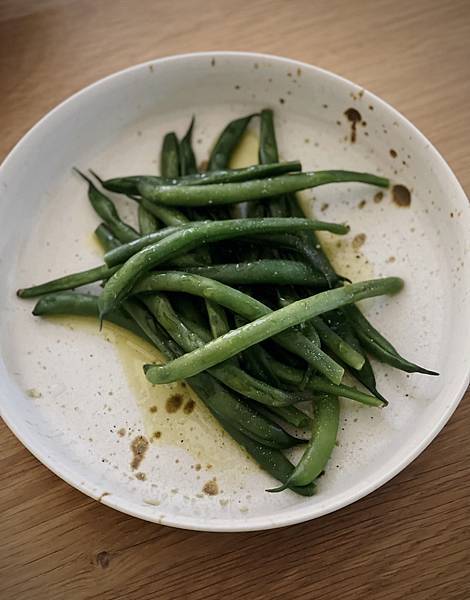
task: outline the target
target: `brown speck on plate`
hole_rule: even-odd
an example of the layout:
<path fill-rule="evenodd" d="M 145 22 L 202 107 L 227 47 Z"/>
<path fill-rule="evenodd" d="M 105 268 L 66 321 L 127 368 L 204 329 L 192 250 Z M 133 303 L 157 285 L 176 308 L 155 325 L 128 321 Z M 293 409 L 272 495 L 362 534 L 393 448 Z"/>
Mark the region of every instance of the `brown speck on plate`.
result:
<path fill-rule="evenodd" d="M 171 414 L 177 412 L 181 407 L 183 403 L 183 398 L 181 394 L 175 393 L 177 394 L 172 394 L 166 401 L 165 407 L 167 412 Z"/>
<path fill-rule="evenodd" d="M 374 110 L 374 106 L 370 105 L 368 106 L 369 110 L 373 111 Z"/>
<path fill-rule="evenodd" d="M 392 186 L 392 198 L 394 203 L 398 206 L 402 207 L 406 207 L 410 206 L 411 202 L 411 194 L 409 190 L 406 186 L 399 184 Z"/>
<path fill-rule="evenodd" d="M 131 467 L 134 471 L 138 468 L 144 457 L 149 445 L 147 438 L 143 436 L 138 436 L 131 442 L 131 450 L 133 454 L 133 458 L 131 462 Z"/>
<path fill-rule="evenodd" d="M 374 196 L 374 202 L 376 203 L 380 203 L 382 201 L 384 196 L 383 192 L 377 192 Z"/>
<path fill-rule="evenodd" d="M 153 435 L 155 439 L 160 439 L 162 435 L 163 434 L 159 431 L 155 431 Z"/>
<path fill-rule="evenodd" d="M 347 118 L 351 124 L 351 143 L 355 143 L 357 135 L 357 123 L 362 122 L 362 117 L 360 113 L 357 109 L 353 108 L 348 108 L 344 113 Z"/>
<path fill-rule="evenodd" d="M 364 208 L 366 205 L 366 199 L 365 201 L 364 199 L 359 202 L 358 207 L 360 209 Z"/>
<path fill-rule="evenodd" d="M 136 472 L 135 478 L 140 481 L 145 481 L 147 478 L 146 474 L 143 472 L 138 472 L 137 474 Z"/>
<path fill-rule="evenodd" d="M 366 234 L 362 233 L 360 233 L 355 236 L 352 241 L 352 245 L 353 249 L 357 250 L 358 249 L 365 243 L 366 239 Z"/>
<path fill-rule="evenodd" d="M 186 403 L 183 408 L 183 412 L 188 415 L 192 413 L 194 411 L 195 405 L 195 401 L 191 399 L 189 399 Z"/>
<path fill-rule="evenodd" d="M 148 67 L 150 72 L 154 72 L 154 65 L 152 64 L 151 63 Z"/>
<path fill-rule="evenodd" d="M 286 103 L 285 102 L 284 98 L 279 98 L 279 102 L 282 104 Z"/>
<path fill-rule="evenodd" d="M 152 413 L 156 413 L 158 409 L 156 405 L 152 405 L 149 409 L 149 412 Z"/>
<path fill-rule="evenodd" d="M 397 153 L 394 149 L 390 149 L 389 153 L 392 158 L 396 158 L 397 157 Z"/>
<path fill-rule="evenodd" d="M 214 67 L 216 63 L 216 62 L 215 58 L 212 58 L 211 62 L 211 66 Z"/>
<path fill-rule="evenodd" d="M 196 471 L 200 471 L 202 467 L 203 466 L 199 463 L 197 463 L 194 467 Z"/>
<path fill-rule="evenodd" d="M 202 490 L 206 495 L 213 496 L 217 495 L 219 492 L 217 481 L 214 477 L 213 479 L 205 483 L 202 489 Z"/>
<path fill-rule="evenodd" d="M 301 68 L 297 68 L 297 76 L 300 77 L 302 73 L 302 72 Z"/>
<path fill-rule="evenodd" d="M 236 84 L 234 87 L 235 90 L 239 90 L 240 89 L 240 85 Z"/>
<path fill-rule="evenodd" d="M 390 256 L 387 260 L 386 262 L 389 263 L 394 263 L 396 259 L 394 256 Z"/>
<path fill-rule="evenodd" d="M 328 209 L 329 205 L 329 204 L 325 202 L 325 203 L 322 204 L 320 210 L 321 212 L 325 212 Z"/>
<path fill-rule="evenodd" d="M 118 436 L 123 437 L 124 437 L 126 433 L 126 429 L 123 427 L 121 428 L 117 431 Z"/>

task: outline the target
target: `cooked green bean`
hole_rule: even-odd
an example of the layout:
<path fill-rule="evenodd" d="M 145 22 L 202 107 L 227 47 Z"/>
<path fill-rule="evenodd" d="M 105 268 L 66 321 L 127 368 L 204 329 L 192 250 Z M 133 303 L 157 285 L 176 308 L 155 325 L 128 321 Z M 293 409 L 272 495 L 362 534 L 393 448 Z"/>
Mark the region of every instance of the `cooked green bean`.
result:
<path fill-rule="evenodd" d="M 108 197 L 98 190 L 91 180 L 77 169 L 73 168 L 88 184 L 88 197 L 92 206 L 96 212 L 105 223 L 120 242 L 128 242 L 136 239 L 140 236 L 134 229 L 121 220 L 114 204 Z"/>
<path fill-rule="evenodd" d="M 250 115 L 231 121 L 223 130 L 215 144 L 210 155 L 208 167 L 208 171 L 223 169 L 228 165 L 232 154 L 238 144 L 250 121 L 257 114 L 255 113 Z"/>
<path fill-rule="evenodd" d="M 260 133 L 259 160 L 262 164 L 269 162 L 278 161 L 279 157 L 277 143 L 275 132 L 273 111 L 269 109 L 264 109 L 260 115 Z M 267 204 L 267 211 L 271 217 L 285 217 L 289 216 L 287 209 L 286 200 L 285 196 L 272 197 Z"/>
<path fill-rule="evenodd" d="M 137 175 L 124 177 L 120 177 L 104 180 L 95 173 L 90 170 L 103 187 L 109 191 L 134 196 L 139 194 L 138 188 L 138 184 L 144 181 L 151 186 L 166 185 L 206 185 L 218 183 L 233 183 L 275 176 L 291 172 L 297 172 L 301 171 L 301 163 L 298 161 L 293 161 L 281 162 L 275 161 L 272 163 L 260 165 L 255 165 L 234 169 L 221 169 L 188 175 L 178 178 L 172 178 L 150 175 Z"/>
<path fill-rule="evenodd" d="M 240 291 L 213 280 L 196 275 L 179 272 L 166 272 L 168 273 L 153 274 L 140 281 L 133 291 L 133 293 L 156 291 L 175 291 L 188 293 L 212 300 L 248 320 L 253 321 L 264 315 L 272 314 L 271 309 L 259 301 Z M 339 383 L 345 370 L 314 344 L 296 330 L 282 332 L 274 337 L 274 341 L 286 349 L 302 358 L 335 383 Z"/>
<path fill-rule="evenodd" d="M 138 279 L 147 271 L 159 264 L 192 250 L 205 243 L 218 241 L 258 233 L 291 230 L 322 229 L 342 233 L 348 232 L 348 228 L 340 225 L 324 223 L 306 219 L 288 219 L 240 219 L 196 224 L 191 228 L 176 232 L 164 238 L 158 243 L 143 249 L 129 259 L 107 283 L 100 298 L 100 309 L 103 314 L 112 309 L 128 294 Z"/>
<path fill-rule="evenodd" d="M 329 283 L 330 287 L 334 287 L 340 282 L 345 279 L 335 273 L 333 278 L 325 260 L 324 255 L 320 252 L 321 246 L 317 243 L 316 247 L 312 244 L 316 238 L 300 235 L 303 233 L 309 234 L 310 233 L 314 234 L 316 232 L 312 231 L 310 232 L 299 232 L 295 235 L 285 233 L 268 235 L 262 234 L 263 235 L 250 236 L 247 240 L 243 240 L 251 243 L 265 245 L 269 244 L 290 250 L 299 255 L 305 260 L 305 262 L 323 274 Z"/>
<path fill-rule="evenodd" d="M 179 146 L 179 158 L 181 175 L 183 176 L 197 173 L 197 164 L 192 145 L 192 134 L 196 117 L 193 116 L 188 129 L 185 135 L 182 139 Z"/>
<path fill-rule="evenodd" d="M 74 289 L 94 282 L 107 280 L 115 273 L 119 270 L 119 266 L 110 267 L 102 265 L 97 267 L 68 275 L 34 286 L 17 290 L 17 295 L 22 298 L 31 298 L 50 293 Z"/>
<path fill-rule="evenodd" d="M 179 143 L 175 133 L 171 132 L 165 135 L 162 146 L 160 161 L 160 169 L 161 175 L 165 178 L 177 178 L 180 174 L 179 151 Z"/>
<path fill-rule="evenodd" d="M 279 160 L 279 156 L 273 121 L 273 111 L 270 109 L 263 109 L 260 114 L 260 134 L 259 157 L 259 162 L 262 164 L 277 162 Z"/>
<path fill-rule="evenodd" d="M 263 284 L 274 285 L 291 285 L 310 286 L 322 288 L 328 287 L 327 281 L 323 275 L 302 262 L 276 259 L 262 259 L 257 261 L 185 268 L 184 271 L 207 277 L 229 285 Z"/>
<path fill-rule="evenodd" d="M 284 490 L 291 485 L 303 486 L 312 483 L 323 471 L 334 449 L 339 425 L 339 402 L 337 397 L 329 395 L 323 395 L 318 397 L 314 403 L 314 414 L 311 437 L 302 457 L 292 474 L 288 478 L 281 487 L 269 490 L 271 492 L 279 492 Z"/>
<path fill-rule="evenodd" d="M 143 181 L 138 184 L 139 191 L 142 196 L 158 203 L 171 206 L 199 206 L 232 204 L 272 197 L 312 188 L 330 183 L 349 182 L 360 182 L 381 187 L 389 187 L 389 180 L 372 174 L 349 171 L 330 170 L 283 175 L 271 178 L 254 180 L 237 183 L 215 184 L 204 186 L 183 185 L 173 186 L 159 185 L 155 186 Z"/>
<path fill-rule="evenodd" d="M 232 426 L 231 423 L 221 418 L 215 413 L 216 417 L 233 439 L 247 451 L 262 468 L 279 481 L 284 482 L 288 479 L 294 469 L 292 463 L 279 451 L 265 446 L 255 441 Z M 288 485 L 287 488 L 298 494 L 304 496 L 312 496 L 315 492 L 315 484 L 311 483 L 309 485 L 298 487 Z"/>
<path fill-rule="evenodd" d="M 160 229 L 160 224 L 158 219 L 150 212 L 145 208 L 143 204 L 138 205 L 138 217 L 139 231 L 142 235 L 146 235 L 154 232 Z"/>
<path fill-rule="evenodd" d="M 296 406 L 291 405 L 289 406 L 279 406 L 266 408 L 266 410 L 272 413 L 294 427 L 301 429 L 307 429 L 311 424 L 312 419 L 306 414 L 297 408 Z"/>
<path fill-rule="evenodd" d="M 116 238 L 108 227 L 102 222 L 95 230 L 94 232 L 97 239 L 104 251 L 106 252 L 117 247 L 121 245 L 121 242 Z"/>
<path fill-rule="evenodd" d="M 312 319 L 313 326 L 318 333 L 320 338 L 324 343 L 326 347 L 330 349 L 334 354 L 340 358 L 349 366 L 356 370 L 360 370 L 365 362 L 364 356 L 358 352 L 352 347 L 336 333 L 323 321 L 321 317 L 316 317 Z"/>
<path fill-rule="evenodd" d="M 364 356 L 351 346 L 326 324 L 321 317 L 317 316 L 304 325 L 311 325 L 315 332 L 328 348 L 347 365 L 357 370 L 361 369 L 365 362 Z M 281 306 L 286 306 L 299 298 L 284 294 L 280 299 Z"/>
<path fill-rule="evenodd" d="M 314 231 L 297 234 L 300 239 L 300 246 L 307 249 L 302 253 L 312 265 L 324 274 L 329 283 L 330 287 L 335 287 L 343 278 L 338 275 L 331 264 L 320 243 Z M 306 217 L 295 194 L 291 194 L 287 196 L 287 202 L 290 216 L 299 218 Z"/>
<path fill-rule="evenodd" d="M 207 370 L 211 375 L 231 389 L 248 398 L 269 406 L 287 406 L 304 400 L 301 396 L 278 389 L 254 378 L 232 363 L 228 362 L 216 366 Z M 143 300 L 150 311 L 178 345 L 182 347 L 185 352 L 189 352 L 203 346 L 208 338 L 202 339 L 190 329 L 185 326 L 172 308 L 168 300 L 162 294 L 153 294 Z"/>
<path fill-rule="evenodd" d="M 45 295 L 37 302 L 32 312 L 36 316 L 57 316 L 68 315 L 92 317 L 98 318 L 98 297 L 92 295 L 73 292 L 59 292 Z M 119 309 L 110 313 L 106 316 L 106 320 L 112 323 L 120 326 L 134 333 L 147 341 L 150 341 L 147 335 L 128 316 Z"/>
<path fill-rule="evenodd" d="M 205 303 L 212 335 L 213 338 L 216 338 L 227 333 L 230 329 L 225 311 L 220 305 L 208 299 L 205 299 Z"/>
<path fill-rule="evenodd" d="M 300 300 L 260 318 L 209 342 L 205 346 L 176 359 L 170 363 L 160 366 L 145 365 L 144 369 L 147 377 L 152 383 L 166 383 L 183 379 L 207 369 L 237 354 L 247 348 L 302 322 L 328 311 L 370 297 L 399 291 L 403 285 L 402 279 L 390 277 L 351 284 L 342 288 L 322 292 L 315 296 Z"/>
<path fill-rule="evenodd" d="M 357 307 L 353 306 L 348 308 L 346 312 L 353 325 L 355 332 L 366 349 L 380 361 L 406 372 L 415 373 L 413 372 L 424 374 L 438 376 L 437 372 L 426 369 L 407 360 L 400 355 L 396 350 L 371 324 L 363 315 Z"/>
<path fill-rule="evenodd" d="M 328 325 L 336 331 L 348 343 L 364 356 L 365 360 L 363 367 L 357 371 L 352 371 L 349 373 L 375 396 L 382 401 L 384 406 L 388 405 L 388 402 L 377 389 L 375 376 L 370 362 L 353 330 L 351 325 L 346 316 L 342 310 L 329 312 L 325 317 Z"/>

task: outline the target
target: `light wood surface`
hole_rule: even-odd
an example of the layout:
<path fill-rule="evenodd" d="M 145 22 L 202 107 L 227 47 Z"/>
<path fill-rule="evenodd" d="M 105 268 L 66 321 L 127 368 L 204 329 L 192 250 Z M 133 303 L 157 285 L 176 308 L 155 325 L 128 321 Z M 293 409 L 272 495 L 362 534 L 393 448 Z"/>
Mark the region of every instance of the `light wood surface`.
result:
<path fill-rule="evenodd" d="M 123 515 L 91 500 L 58 479 L 28 453 L 2 423 L 0 433 L 0 598 L 21 599 L 206 599 L 359 599 L 468 600 L 470 596 L 470 490 L 469 398 L 468 394 L 442 433 L 416 461 L 387 485 L 356 504 L 319 520 L 281 530 L 247 534 L 204 534 L 164 528 Z M 114 71 L 145 60 L 175 53 L 205 50 L 249 50 L 290 56 L 337 72 L 378 94 L 411 119 L 438 147 L 468 192 L 470 188 L 469 153 L 470 127 L 470 4 L 468 0 L 452 1 L 369 0 L 365 1 L 187 0 L 94 0 L 0 0 L 0 160 L 44 113 L 78 89 Z"/>

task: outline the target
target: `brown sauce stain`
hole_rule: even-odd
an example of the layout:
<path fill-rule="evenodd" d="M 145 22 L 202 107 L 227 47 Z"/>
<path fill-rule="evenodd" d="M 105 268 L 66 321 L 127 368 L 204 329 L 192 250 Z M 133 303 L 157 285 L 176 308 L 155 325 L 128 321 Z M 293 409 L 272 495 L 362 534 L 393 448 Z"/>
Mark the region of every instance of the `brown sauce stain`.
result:
<path fill-rule="evenodd" d="M 143 472 L 138 472 L 137 474 L 136 472 L 135 478 L 139 480 L 140 481 L 145 481 L 147 478 L 146 474 Z"/>
<path fill-rule="evenodd" d="M 154 432 L 154 438 L 156 439 L 160 439 L 162 435 L 163 434 L 159 431 L 155 431 L 157 432 Z"/>
<path fill-rule="evenodd" d="M 183 412 L 188 415 L 192 413 L 194 411 L 195 405 L 195 401 L 191 399 L 189 399 L 186 403 L 183 408 Z"/>
<path fill-rule="evenodd" d="M 410 206 L 411 202 L 411 194 L 409 190 L 406 186 L 399 184 L 392 186 L 392 198 L 394 203 L 398 206 L 402 207 L 406 207 Z"/>
<path fill-rule="evenodd" d="M 133 458 L 131 462 L 131 467 L 134 471 L 138 468 L 143 459 L 148 448 L 149 444 L 148 440 L 143 436 L 138 436 L 131 442 L 131 450 L 133 454 Z"/>
<path fill-rule="evenodd" d="M 396 158 L 397 157 L 397 153 L 394 149 L 390 149 L 389 153 L 392 158 Z"/>
<path fill-rule="evenodd" d="M 351 143 L 355 143 L 357 136 L 357 124 L 362 121 L 362 117 L 360 113 L 357 109 L 353 108 L 349 108 L 344 113 L 347 118 L 351 124 L 351 135 L 350 139 Z"/>
<path fill-rule="evenodd" d="M 99 496 L 98 501 L 99 502 L 101 502 L 103 498 L 110 495 L 110 493 L 108 492 L 104 492 Z"/>
<path fill-rule="evenodd" d="M 359 202 L 358 207 L 360 209 L 364 208 L 366 205 L 366 199 L 365 201 L 364 199 Z"/>
<path fill-rule="evenodd" d="M 171 414 L 176 412 L 180 409 L 183 404 L 183 398 L 181 394 L 176 393 L 176 394 L 171 395 L 166 401 L 165 407 L 167 412 Z"/>
<path fill-rule="evenodd" d="M 156 413 L 158 409 L 156 405 L 154 405 L 150 407 L 149 410 L 150 413 Z"/>
<path fill-rule="evenodd" d="M 205 483 L 202 489 L 203 492 L 207 495 L 214 496 L 218 494 L 219 490 L 218 485 L 215 479 L 215 478 Z"/>
<path fill-rule="evenodd" d="M 352 241 L 352 246 L 354 250 L 358 250 L 365 243 L 366 239 L 366 234 L 362 233 L 360 233 L 355 236 Z"/>
<path fill-rule="evenodd" d="M 380 203 L 382 201 L 384 196 L 383 192 L 377 192 L 374 196 L 374 202 L 376 203 Z"/>

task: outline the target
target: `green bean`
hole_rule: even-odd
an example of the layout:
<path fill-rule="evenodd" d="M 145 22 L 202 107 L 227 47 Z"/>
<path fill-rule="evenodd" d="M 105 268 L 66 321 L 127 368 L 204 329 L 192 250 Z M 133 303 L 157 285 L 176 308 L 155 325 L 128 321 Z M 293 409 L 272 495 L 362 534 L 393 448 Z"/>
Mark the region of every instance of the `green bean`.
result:
<path fill-rule="evenodd" d="M 256 379 L 232 363 L 223 363 L 207 370 L 213 377 L 231 389 L 248 398 L 269 406 L 286 406 L 300 402 L 303 398 L 296 394 L 283 391 Z M 205 340 L 200 337 L 184 325 L 172 308 L 168 300 L 161 294 L 154 294 L 147 297 L 144 301 L 150 311 L 178 345 L 182 347 L 184 351 L 189 352 L 205 345 Z"/>
<path fill-rule="evenodd" d="M 105 260 L 108 266 L 113 266 L 120 265 L 139 251 L 148 246 L 152 245 L 173 233 L 194 227 L 194 223 L 187 223 L 179 227 L 166 227 L 160 230 L 142 237 L 129 244 L 124 244 L 114 249 L 112 249 L 105 254 Z M 193 265 L 191 268 L 194 268 L 194 264 L 200 265 L 199 257 L 193 254 L 184 256 L 184 260 L 180 261 L 182 268 L 186 266 Z"/>
<path fill-rule="evenodd" d="M 337 331 L 342 338 L 364 356 L 365 360 L 363 367 L 357 371 L 351 371 L 352 377 L 358 381 L 371 392 L 375 396 L 382 401 L 384 406 L 388 405 L 388 402 L 377 389 L 375 376 L 370 362 L 353 330 L 351 325 L 342 310 L 329 312 L 325 317 L 330 327 Z"/>
<path fill-rule="evenodd" d="M 323 472 L 336 444 L 336 440 L 339 424 L 339 402 L 337 397 L 329 395 L 323 395 L 318 397 L 314 403 L 314 414 L 311 437 L 302 457 L 292 474 L 288 478 L 281 487 L 269 490 L 271 492 L 279 492 L 285 490 L 288 486 L 295 485 L 300 486 L 310 484 Z"/>
<path fill-rule="evenodd" d="M 97 296 L 72 292 L 59 292 L 45 295 L 37 302 L 32 312 L 36 316 L 51 316 L 68 315 L 92 317 L 98 318 L 98 309 Z M 112 323 L 120 326 L 130 331 L 148 341 L 150 341 L 148 337 L 135 323 L 119 309 L 110 313 L 106 316 L 106 320 Z"/>
<path fill-rule="evenodd" d="M 168 186 L 163 185 L 157 186 L 150 185 L 144 181 L 138 183 L 139 194 L 148 199 L 169 206 L 199 206 L 232 204 L 272 197 L 312 188 L 330 183 L 349 182 L 360 182 L 381 187 L 389 187 L 389 180 L 372 174 L 349 171 L 330 170 L 283 175 L 270 178 L 247 181 L 239 183 L 213 184 L 202 187 L 190 185 Z"/>
<path fill-rule="evenodd" d="M 68 275 L 34 286 L 17 290 L 17 295 L 22 298 L 31 298 L 50 293 L 73 289 L 82 286 L 99 281 L 107 280 L 115 273 L 119 270 L 119 266 L 110 267 L 102 265 L 97 267 Z"/>
<path fill-rule="evenodd" d="M 152 233 L 156 231 L 160 228 L 160 224 L 158 219 L 141 204 L 138 207 L 138 216 L 139 230 L 142 235 L 146 235 Z"/>
<path fill-rule="evenodd" d="M 121 245 L 120 241 L 116 238 L 108 227 L 102 222 L 95 230 L 94 232 L 97 239 L 104 251 L 106 252 L 117 247 Z"/>
<path fill-rule="evenodd" d="M 269 412 L 273 413 L 282 419 L 287 423 L 297 428 L 301 429 L 305 429 L 311 425 L 312 419 L 306 414 L 293 405 L 288 406 L 272 406 L 268 408 Z"/>
<path fill-rule="evenodd" d="M 315 328 L 324 344 L 337 356 L 343 360 L 348 366 L 350 366 L 356 370 L 360 370 L 365 362 L 364 356 L 358 352 L 345 341 L 324 322 L 321 317 L 315 317 L 312 321 Z"/>
<path fill-rule="evenodd" d="M 129 259 L 107 283 L 100 298 L 100 309 L 104 314 L 120 302 L 130 291 L 138 279 L 147 271 L 156 266 L 177 256 L 192 250 L 205 243 L 219 241 L 225 239 L 231 239 L 252 233 L 273 232 L 284 230 L 323 229 L 343 233 L 348 231 L 347 227 L 308 220 L 291 219 L 240 219 L 196 224 L 191 228 L 176 232 L 164 238 L 158 243 L 143 249 Z"/>
<path fill-rule="evenodd" d="M 335 287 L 342 279 L 335 271 L 323 249 L 314 231 L 301 234 L 297 234 L 300 239 L 300 246 L 307 249 L 303 253 L 307 260 L 325 276 L 329 283 L 330 287 Z M 299 218 L 306 216 L 299 203 L 295 194 L 287 195 L 287 199 L 290 216 Z"/>
<path fill-rule="evenodd" d="M 168 185 L 206 185 L 218 183 L 233 183 L 265 178 L 292 172 L 297 172 L 301 171 L 301 163 L 297 161 L 280 162 L 276 161 L 272 163 L 260 165 L 255 165 L 234 169 L 221 169 L 214 171 L 208 171 L 200 173 L 196 173 L 178 178 L 172 178 L 150 175 L 137 175 L 124 177 L 120 177 L 104 180 L 95 173 L 90 170 L 105 189 L 112 192 L 135 196 L 139 194 L 138 185 L 141 181 L 151 186 Z"/>
<path fill-rule="evenodd" d="M 205 303 L 212 335 L 213 339 L 221 336 L 228 332 L 230 329 L 225 311 L 220 305 L 208 299 L 205 299 Z"/>
<path fill-rule="evenodd" d="M 250 115 L 231 121 L 223 130 L 215 144 L 210 155 L 208 167 L 208 171 L 223 169 L 228 165 L 232 154 L 238 144 L 250 121 L 257 114 L 255 113 Z"/>
<path fill-rule="evenodd" d="M 183 379 L 207 369 L 237 354 L 247 348 L 302 322 L 328 311 L 370 297 L 399 291 L 403 285 L 402 279 L 392 277 L 379 280 L 373 280 L 352 284 L 345 287 L 322 292 L 315 296 L 300 300 L 290 305 L 273 312 L 211 341 L 203 347 L 193 351 L 165 365 L 159 366 L 145 365 L 144 369 L 147 377 L 152 383 L 166 383 Z"/>
<path fill-rule="evenodd" d="M 134 229 L 121 220 L 113 202 L 105 195 L 97 189 L 91 180 L 77 169 L 73 168 L 88 184 L 88 196 L 91 204 L 96 212 L 109 228 L 117 239 L 122 242 L 128 242 L 136 239 L 140 236 Z"/>
<path fill-rule="evenodd" d="M 352 324 L 357 335 L 364 346 L 370 353 L 382 362 L 406 372 L 414 373 L 415 372 L 423 374 L 438 376 L 437 372 L 426 369 L 409 361 L 402 357 L 390 343 L 374 328 L 357 307 L 353 306 L 348 308 L 346 312 Z"/>
<path fill-rule="evenodd" d="M 326 346 L 328 348 L 347 365 L 357 370 L 361 369 L 365 362 L 364 356 L 351 346 L 326 324 L 321 317 L 314 317 L 308 324 L 312 325 L 315 331 Z M 282 306 L 290 304 L 295 300 L 291 297 L 284 297 L 281 302 Z"/>
<path fill-rule="evenodd" d="M 175 132 L 170 132 L 165 135 L 162 147 L 160 161 L 160 169 L 161 175 L 165 178 L 177 178 L 180 174 L 179 151 L 179 144 Z"/>
<path fill-rule="evenodd" d="M 279 158 L 278 150 L 273 121 L 273 111 L 270 109 L 263 109 L 260 114 L 260 134 L 259 157 L 259 162 L 262 164 L 278 162 Z"/>
<path fill-rule="evenodd" d="M 274 125 L 273 111 L 269 109 L 265 109 L 261 112 L 260 119 L 260 135 L 259 158 L 260 163 L 278 161 L 279 159 L 277 144 Z M 289 216 L 287 209 L 285 196 L 272 197 L 267 208 L 270 217 L 284 217 Z"/>
<path fill-rule="evenodd" d="M 262 468 L 279 481 L 285 482 L 293 471 L 294 467 L 282 452 L 265 446 L 247 436 L 217 414 L 213 413 L 224 428 L 238 444 L 244 448 Z M 297 487 L 288 485 L 287 488 L 298 494 L 304 496 L 312 496 L 315 492 L 315 484 L 312 483 L 306 486 Z M 206 390 L 199 390 L 203 392 Z"/>
<path fill-rule="evenodd" d="M 366 405 L 376 407 L 382 407 L 386 405 L 386 401 L 371 395 L 365 393 L 353 387 L 342 384 L 334 384 L 318 376 L 309 376 L 305 383 L 305 389 L 315 392 L 320 392 L 351 399 Z M 270 356 L 269 360 L 273 369 L 278 375 L 281 380 L 287 384 L 297 388 L 301 385 L 304 379 L 304 373 L 299 369 L 287 365 Z"/>
<path fill-rule="evenodd" d="M 189 219 L 180 211 L 173 207 L 167 207 L 156 204 L 141 198 L 135 197 L 134 199 L 152 215 L 163 222 L 167 227 L 172 226 L 178 227 L 189 223 Z"/>
<path fill-rule="evenodd" d="M 240 291 L 213 280 L 183 272 L 167 272 L 169 273 L 153 274 L 143 279 L 132 292 L 135 293 L 158 291 L 172 291 L 185 292 L 212 300 L 248 320 L 252 321 L 272 313 L 271 309 L 259 301 Z M 274 341 L 291 352 L 302 358 L 335 383 L 340 383 L 344 372 L 342 368 L 319 348 L 312 343 L 299 332 L 294 330 L 281 333 L 274 337 Z"/>
<path fill-rule="evenodd" d="M 262 259 L 256 261 L 186 268 L 185 271 L 214 279 L 229 285 L 265 284 L 272 285 L 292 285 L 311 286 L 323 288 L 328 287 L 325 277 L 317 271 L 302 262 L 271 259 Z"/>
<path fill-rule="evenodd" d="M 190 125 L 185 135 L 182 139 L 179 146 L 179 158 L 181 175 L 183 176 L 197 173 L 197 165 L 196 160 L 192 146 L 192 134 L 195 121 L 194 115 L 191 120 Z"/>

